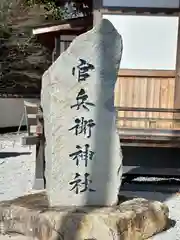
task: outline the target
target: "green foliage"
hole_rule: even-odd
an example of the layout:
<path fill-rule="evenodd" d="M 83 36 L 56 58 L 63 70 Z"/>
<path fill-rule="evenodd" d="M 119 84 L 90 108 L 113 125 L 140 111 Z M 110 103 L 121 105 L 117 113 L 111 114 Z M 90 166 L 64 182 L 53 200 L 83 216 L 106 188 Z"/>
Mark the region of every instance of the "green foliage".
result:
<path fill-rule="evenodd" d="M 9 20 L 13 7 L 13 0 L 1 0 L 0 3 L 0 39 L 1 41 L 10 37 L 11 33 L 11 29 Z"/>
<path fill-rule="evenodd" d="M 74 0 L 76 1 L 70 0 L 25 0 L 26 4 L 27 4 L 30 6 L 32 6 L 36 4 L 41 5 L 43 5 L 47 13 L 46 17 L 51 16 L 55 19 L 64 19 L 78 16 L 80 15 L 87 16 L 92 14 L 92 0 Z"/>

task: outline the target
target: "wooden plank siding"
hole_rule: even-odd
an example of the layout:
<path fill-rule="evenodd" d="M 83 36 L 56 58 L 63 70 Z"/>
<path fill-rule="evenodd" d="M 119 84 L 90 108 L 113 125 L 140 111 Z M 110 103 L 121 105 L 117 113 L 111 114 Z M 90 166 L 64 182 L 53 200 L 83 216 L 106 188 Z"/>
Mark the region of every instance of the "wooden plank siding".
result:
<path fill-rule="evenodd" d="M 115 107 L 126 107 L 145 108 L 168 109 L 172 109 L 177 108 L 174 100 L 175 98 L 176 73 L 176 70 L 153 70 L 127 69 L 120 69 L 118 73 L 118 78 L 116 83 L 115 92 Z M 142 129 L 146 130 L 150 129 L 154 130 L 155 129 L 169 130 L 174 129 L 180 129 L 180 121 L 176 120 L 175 116 L 179 116 L 179 114 L 171 112 L 157 112 L 145 111 L 147 112 L 139 111 L 118 111 L 117 118 L 117 125 L 118 129 L 122 130 L 129 129 Z M 64 47 L 61 46 L 61 51 L 67 48 L 71 42 L 69 39 L 66 41 L 64 40 L 60 41 L 62 46 L 64 43 Z"/>
<path fill-rule="evenodd" d="M 160 108 L 174 109 L 175 80 L 172 73 L 167 73 L 172 76 L 155 77 L 147 76 L 149 77 L 135 76 L 121 76 L 121 73 L 119 73 L 115 89 L 115 107 L 121 107 L 152 108 Z M 159 129 L 177 129 L 176 122 L 173 121 L 174 114 L 171 112 L 158 112 L 124 111 L 118 111 L 118 117 L 117 124 L 118 128 L 126 128 Z"/>
<path fill-rule="evenodd" d="M 176 71 L 175 88 L 174 105 L 175 108 L 180 108 L 180 14 L 179 14 L 178 31 L 177 47 L 176 60 Z M 176 118 L 180 118 L 180 114 L 175 114 L 174 116 L 175 120 Z M 176 125 L 179 125 L 180 128 L 180 123 L 176 121 Z"/>

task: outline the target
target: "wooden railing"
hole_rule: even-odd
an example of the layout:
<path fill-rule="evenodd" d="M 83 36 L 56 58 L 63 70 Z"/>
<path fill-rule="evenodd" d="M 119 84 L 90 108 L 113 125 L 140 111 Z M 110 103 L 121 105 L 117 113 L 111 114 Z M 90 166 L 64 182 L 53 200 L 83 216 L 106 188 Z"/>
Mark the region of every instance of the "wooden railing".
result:
<path fill-rule="evenodd" d="M 134 146 L 140 146 L 171 147 L 180 147 L 180 118 L 170 118 L 164 119 L 164 118 L 136 117 L 117 117 L 117 123 L 118 129 L 122 143 L 123 145 Z M 126 121 L 143 121 L 147 122 L 152 121 L 156 122 L 157 121 L 168 121 L 172 122 L 172 126 L 174 127 L 170 128 L 172 129 L 151 127 L 147 128 L 141 128 L 131 127 L 131 128 L 124 126 L 125 127 L 120 127 L 118 126 L 118 122 L 123 120 Z M 127 107 L 117 107 L 116 109 L 119 113 L 120 111 L 127 112 L 144 112 L 151 113 L 149 112 L 164 113 L 169 113 L 178 114 L 180 113 L 180 109 L 155 108 L 139 108 L 131 107 L 133 108 Z"/>

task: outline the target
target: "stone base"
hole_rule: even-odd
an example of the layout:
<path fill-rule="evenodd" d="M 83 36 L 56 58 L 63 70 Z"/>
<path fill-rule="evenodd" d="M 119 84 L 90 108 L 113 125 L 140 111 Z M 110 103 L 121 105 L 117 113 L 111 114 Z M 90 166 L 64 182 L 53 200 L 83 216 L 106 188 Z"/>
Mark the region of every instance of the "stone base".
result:
<path fill-rule="evenodd" d="M 79 209 L 67 209 L 50 208 L 47 200 L 46 191 L 17 198 L 11 201 L 6 201 L 0 202 L 0 233 L 4 234 L 13 232 L 36 238 L 40 240 L 86 240 L 90 239 L 103 240 L 101 239 L 108 240 L 116 239 L 125 240 L 141 240 L 146 239 L 157 233 L 161 232 L 168 227 L 168 218 L 169 212 L 168 208 L 165 204 L 155 201 L 149 201 L 145 199 L 137 198 L 125 201 L 114 207 L 94 208 L 86 207 Z"/>

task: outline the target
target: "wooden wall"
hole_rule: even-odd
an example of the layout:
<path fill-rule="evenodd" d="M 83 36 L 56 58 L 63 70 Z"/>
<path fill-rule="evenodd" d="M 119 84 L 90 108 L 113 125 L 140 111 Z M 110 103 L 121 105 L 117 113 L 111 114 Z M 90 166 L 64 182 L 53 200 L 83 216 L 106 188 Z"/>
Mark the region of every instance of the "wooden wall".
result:
<path fill-rule="evenodd" d="M 121 107 L 154 108 L 165 108 L 172 109 L 174 108 L 175 80 L 175 75 L 174 71 L 144 71 L 144 73 L 136 71 L 128 71 L 120 72 L 116 83 L 115 94 L 115 107 Z M 134 128 L 171 129 L 177 127 L 177 122 L 173 121 L 174 113 L 154 112 L 135 112 L 118 111 L 118 119 L 117 123 L 119 128 Z"/>
<path fill-rule="evenodd" d="M 117 108 L 120 107 L 150 108 L 163 109 L 175 109 L 175 80 L 176 72 L 167 70 L 139 70 L 121 69 L 119 72 L 115 90 L 115 105 Z M 176 114 L 176 115 L 172 112 L 154 112 L 122 111 L 118 111 L 117 126 L 120 129 L 128 128 L 155 129 L 180 129 L 180 121 L 174 119 L 180 114 Z M 67 36 L 61 36 L 61 52 L 67 49 L 72 40 Z"/>

